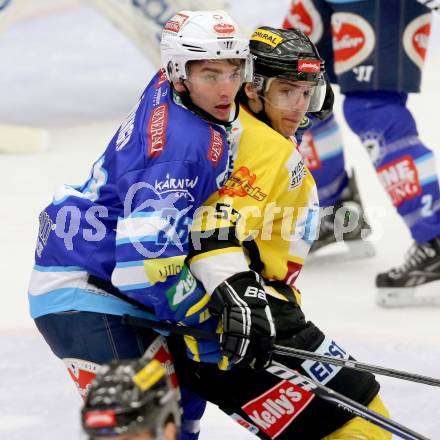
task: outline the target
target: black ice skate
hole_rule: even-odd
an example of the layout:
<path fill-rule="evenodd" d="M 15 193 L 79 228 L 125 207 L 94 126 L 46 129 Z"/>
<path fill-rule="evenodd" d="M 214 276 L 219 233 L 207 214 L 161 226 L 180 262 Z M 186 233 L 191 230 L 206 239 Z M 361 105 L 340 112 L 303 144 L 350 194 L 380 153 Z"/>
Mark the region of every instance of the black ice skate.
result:
<path fill-rule="evenodd" d="M 310 252 L 310 261 L 324 262 L 328 261 L 337 262 L 367 258 L 375 256 L 375 249 L 371 242 L 364 240 L 372 233 L 371 228 L 365 217 L 364 209 L 361 201 L 354 172 L 352 172 L 349 182 L 342 194 L 342 199 L 332 207 L 323 209 L 320 227 L 318 239 L 312 245 Z"/>
<path fill-rule="evenodd" d="M 426 305 L 440 305 L 440 236 L 426 243 L 420 244 L 415 243 L 408 251 L 405 261 L 401 266 L 379 274 L 376 278 L 376 286 L 378 289 L 376 300 L 379 305 L 386 307 L 421 306 Z"/>

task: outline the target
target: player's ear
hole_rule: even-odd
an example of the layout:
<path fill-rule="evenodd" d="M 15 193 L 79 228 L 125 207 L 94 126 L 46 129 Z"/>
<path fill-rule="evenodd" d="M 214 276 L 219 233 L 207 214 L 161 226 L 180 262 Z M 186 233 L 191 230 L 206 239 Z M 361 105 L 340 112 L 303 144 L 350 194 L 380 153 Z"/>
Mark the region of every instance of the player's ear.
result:
<path fill-rule="evenodd" d="M 257 91 L 256 90 L 252 83 L 246 83 L 245 86 L 245 92 L 248 99 L 252 99 L 254 100 L 258 99 Z"/>
<path fill-rule="evenodd" d="M 247 83 L 246 85 L 245 83 L 244 91 L 246 95 L 248 102 L 248 104 L 250 108 L 253 112 L 258 113 L 263 110 L 263 105 L 259 96 L 256 89 L 252 83 Z"/>
<path fill-rule="evenodd" d="M 178 81 L 176 82 L 174 82 L 173 85 L 176 91 L 179 93 L 185 92 L 186 90 L 182 82 Z"/>

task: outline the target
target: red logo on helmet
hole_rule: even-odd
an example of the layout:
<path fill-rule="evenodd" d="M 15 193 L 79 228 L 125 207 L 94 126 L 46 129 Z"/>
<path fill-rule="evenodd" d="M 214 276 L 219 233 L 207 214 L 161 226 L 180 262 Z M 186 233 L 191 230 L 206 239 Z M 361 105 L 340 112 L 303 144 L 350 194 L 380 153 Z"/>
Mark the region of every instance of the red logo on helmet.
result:
<path fill-rule="evenodd" d="M 224 35 L 233 33 L 234 31 L 235 33 L 235 26 L 231 24 L 225 23 L 219 23 L 221 24 L 216 24 L 213 28 L 216 33 Z"/>
<path fill-rule="evenodd" d="M 350 70 L 365 61 L 372 52 L 375 45 L 375 35 L 372 27 L 364 18 L 358 15 L 350 13 L 336 13 L 332 15 L 332 26 L 333 44 L 335 73 L 340 74 Z"/>
<path fill-rule="evenodd" d="M 99 410 L 95 411 L 90 411 L 85 414 L 84 422 L 86 427 L 91 429 L 98 428 L 108 427 L 112 427 L 116 425 L 116 416 L 114 410 Z"/>
<path fill-rule="evenodd" d="M 425 58 L 428 45 L 431 27 L 431 14 L 429 13 L 418 17 L 408 24 L 408 25 L 404 32 L 403 39 L 404 48 L 409 58 L 421 69 L 423 65 Z"/>
<path fill-rule="evenodd" d="M 316 44 L 322 36 L 323 30 L 323 24 L 319 13 L 311 0 L 298 0 L 296 1 L 292 1 L 291 8 L 283 23 L 283 27 L 287 29 L 291 28 L 300 30 L 308 36 Z"/>
<path fill-rule="evenodd" d="M 179 32 L 183 25 L 189 18 L 190 17 L 186 15 L 181 13 L 178 13 L 168 20 L 164 27 L 164 30 L 172 32 L 177 33 Z"/>
<path fill-rule="evenodd" d="M 318 60 L 299 60 L 298 63 L 298 72 L 302 72 L 319 73 L 320 71 L 320 61 Z"/>

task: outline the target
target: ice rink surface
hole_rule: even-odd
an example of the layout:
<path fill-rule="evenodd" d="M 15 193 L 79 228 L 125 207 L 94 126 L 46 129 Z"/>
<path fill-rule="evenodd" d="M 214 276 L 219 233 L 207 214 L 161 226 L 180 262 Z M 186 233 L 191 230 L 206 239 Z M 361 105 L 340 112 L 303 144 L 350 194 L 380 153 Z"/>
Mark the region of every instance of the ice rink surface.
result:
<path fill-rule="evenodd" d="M 48 203 L 55 188 L 61 183 L 79 183 L 87 178 L 90 165 L 99 155 L 123 118 L 136 101 L 153 71 L 152 67 L 131 44 L 106 21 L 93 11 L 66 0 L 53 0 L 57 12 L 45 10 L 15 25 L 0 37 L 0 123 L 30 124 L 49 128 L 50 146 L 47 152 L 31 155 L 0 155 L 1 220 L 0 237 L 0 281 L 2 286 L 0 316 L 0 440 L 72 440 L 81 438 L 78 421 L 79 398 L 61 362 L 53 356 L 35 329 L 27 310 L 27 284 L 32 265 L 38 213 Z M 300 278 L 305 314 L 361 361 L 440 377 L 440 308 L 414 308 L 390 310 L 380 308 L 374 304 L 374 278 L 377 273 L 400 263 L 411 241 L 408 233 L 380 187 L 366 154 L 356 138 L 343 123 L 347 161 L 356 168 L 364 201 L 375 217 L 374 245 L 377 251 L 376 258 L 341 264 L 307 264 Z M 431 439 L 440 439 L 440 389 L 382 377 L 382 395 L 394 418 Z M 410 107 L 416 113 L 422 140 L 438 154 L 440 145 L 438 106 L 440 99 L 440 21 L 438 16 L 434 23 L 423 86 L 424 94 L 410 98 Z M 257 24 L 279 25 L 287 9 L 288 0 L 276 0 L 269 3 L 241 0 L 232 2 L 232 12 L 251 28 Z M 202 423 L 201 440 L 240 439 L 252 438 L 247 432 L 213 408 L 209 409 Z M 338 98 L 337 115 L 341 113 Z"/>

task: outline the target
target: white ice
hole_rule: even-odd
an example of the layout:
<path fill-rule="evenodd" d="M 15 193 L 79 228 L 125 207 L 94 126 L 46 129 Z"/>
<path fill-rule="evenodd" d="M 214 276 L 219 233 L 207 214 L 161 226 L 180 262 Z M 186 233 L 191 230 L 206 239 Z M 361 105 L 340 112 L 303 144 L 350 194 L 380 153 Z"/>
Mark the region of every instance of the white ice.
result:
<path fill-rule="evenodd" d="M 152 73 L 152 67 L 128 41 L 97 14 L 68 0 L 48 0 L 58 7 L 55 14 L 46 10 L 17 24 L 0 37 L 0 123 L 20 123 L 48 127 L 50 136 L 50 150 L 36 155 L 0 155 L 0 283 L 2 287 L 0 314 L 0 439 L 71 440 L 80 438 L 78 412 L 81 402 L 61 362 L 54 357 L 34 327 L 27 310 L 27 284 L 32 265 L 38 213 L 50 200 L 53 191 L 58 184 L 82 182 L 87 176 L 90 164 L 95 160 L 135 101 Z M 381 309 L 374 302 L 374 278 L 376 273 L 399 263 L 411 241 L 408 233 L 380 187 L 366 154 L 356 137 L 343 124 L 347 160 L 356 167 L 365 204 L 383 214 L 378 223 L 375 244 L 378 256 L 370 260 L 321 266 L 311 265 L 305 268 L 300 281 L 306 315 L 360 360 L 422 374 L 440 377 L 440 308 Z M 440 439 L 440 389 L 381 377 L 382 395 L 394 419 L 433 439 Z M 438 104 L 440 100 L 440 21 L 437 17 L 434 24 L 424 80 L 424 94 L 410 98 L 410 106 L 417 116 L 421 138 L 437 153 L 439 149 Z M 279 24 L 287 8 L 288 0 L 266 2 L 241 0 L 232 2 L 232 8 L 237 17 L 251 26 L 257 24 Z M 211 406 L 203 420 L 201 440 L 239 439 L 252 438 L 249 434 Z M 337 113 L 341 114 L 339 97 Z"/>

